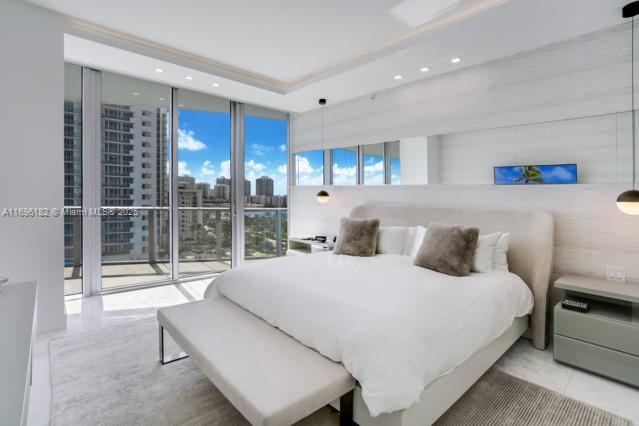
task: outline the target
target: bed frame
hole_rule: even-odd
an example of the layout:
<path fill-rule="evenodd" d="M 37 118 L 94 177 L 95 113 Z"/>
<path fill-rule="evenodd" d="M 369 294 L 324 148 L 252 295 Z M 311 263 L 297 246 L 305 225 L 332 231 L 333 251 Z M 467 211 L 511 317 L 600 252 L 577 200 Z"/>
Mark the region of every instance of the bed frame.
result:
<path fill-rule="evenodd" d="M 429 384 L 422 393 L 419 402 L 408 409 L 372 418 L 361 396 L 361 388 L 356 386 L 354 400 L 354 419 L 360 426 L 417 426 L 432 424 L 466 392 L 521 336 L 527 333 L 536 348 L 544 350 L 547 343 L 547 304 L 554 243 L 554 225 L 552 216 L 548 213 L 540 211 L 489 210 L 434 207 L 422 204 L 372 203 L 355 207 L 350 214 L 350 218 L 378 218 L 382 226 L 401 226 L 420 225 L 427 226 L 431 221 L 479 227 L 482 234 L 500 231 L 511 232 L 508 259 L 510 271 L 520 276 L 533 292 L 535 304 L 531 315 L 516 319 L 511 327 L 498 338 L 452 371 Z M 333 406 L 337 407 L 338 403 L 334 401 Z"/>

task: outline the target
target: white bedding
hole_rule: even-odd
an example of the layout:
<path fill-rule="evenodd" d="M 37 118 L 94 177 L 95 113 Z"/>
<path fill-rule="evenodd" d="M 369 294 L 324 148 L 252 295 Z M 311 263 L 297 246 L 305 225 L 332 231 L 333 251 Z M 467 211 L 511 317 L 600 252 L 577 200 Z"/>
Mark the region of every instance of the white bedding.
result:
<path fill-rule="evenodd" d="M 214 281 L 219 293 L 331 359 L 342 363 L 362 387 L 362 396 L 372 416 L 407 408 L 418 401 L 422 390 L 435 379 L 449 372 L 508 329 L 516 317 L 530 313 L 533 303 L 532 292 L 518 276 L 502 271 L 475 274 L 462 278 L 448 276 L 413 265 L 410 256 L 382 255 L 366 258 L 321 253 L 313 255 L 289 257 L 254 262 L 223 274 Z"/>

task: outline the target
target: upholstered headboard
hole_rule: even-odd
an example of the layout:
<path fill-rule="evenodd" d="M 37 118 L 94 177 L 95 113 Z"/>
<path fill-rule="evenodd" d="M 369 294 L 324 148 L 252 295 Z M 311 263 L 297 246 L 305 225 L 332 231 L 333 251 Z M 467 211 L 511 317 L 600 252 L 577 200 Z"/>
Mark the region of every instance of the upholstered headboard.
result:
<path fill-rule="evenodd" d="M 533 291 L 535 304 L 531 317 L 531 328 L 534 347 L 541 349 L 546 348 L 547 338 L 546 324 L 548 292 L 553 254 L 554 222 L 551 214 L 541 211 L 495 210 L 464 208 L 451 208 L 433 207 L 423 204 L 401 203 L 370 203 L 357 206 L 349 213 L 352 218 L 378 218 L 382 226 L 397 225 L 421 225 L 426 226 L 431 222 L 439 222 L 478 227 L 482 234 L 500 231 L 511 232 L 508 260 L 510 271 L 521 277 Z"/>

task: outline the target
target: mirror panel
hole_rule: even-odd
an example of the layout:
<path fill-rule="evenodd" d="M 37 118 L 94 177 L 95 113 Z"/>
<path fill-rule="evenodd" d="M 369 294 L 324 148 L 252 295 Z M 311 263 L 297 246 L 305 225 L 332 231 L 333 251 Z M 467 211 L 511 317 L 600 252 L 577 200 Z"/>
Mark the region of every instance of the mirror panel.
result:
<path fill-rule="evenodd" d="M 428 135 L 405 138 L 393 141 L 363 145 L 359 147 L 360 162 L 357 169 L 358 147 L 335 148 L 331 150 L 333 179 L 333 185 L 354 185 L 359 172 L 359 182 L 365 185 L 399 184 L 404 185 L 449 184 L 494 184 L 494 167 L 511 166 L 576 164 L 578 184 L 632 184 L 632 112 L 623 112 L 596 116 L 439 135 Z M 559 182 L 563 180 L 548 177 L 545 182 Z M 315 150 L 296 154 L 303 156 Z"/>

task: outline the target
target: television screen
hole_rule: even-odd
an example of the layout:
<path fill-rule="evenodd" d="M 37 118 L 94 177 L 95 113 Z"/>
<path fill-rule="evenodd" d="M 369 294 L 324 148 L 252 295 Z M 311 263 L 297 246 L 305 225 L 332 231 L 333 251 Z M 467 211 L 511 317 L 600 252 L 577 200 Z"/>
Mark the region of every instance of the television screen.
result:
<path fill-rule="evenodd" d="M 577 164 L 554 164 L 552 165 L 535 165 L 513 166 L 499 166 L 494 168 L 494 183 L 498 185 L 519 185 L 542 184 L 573 184 L 577 183 Z"/>

